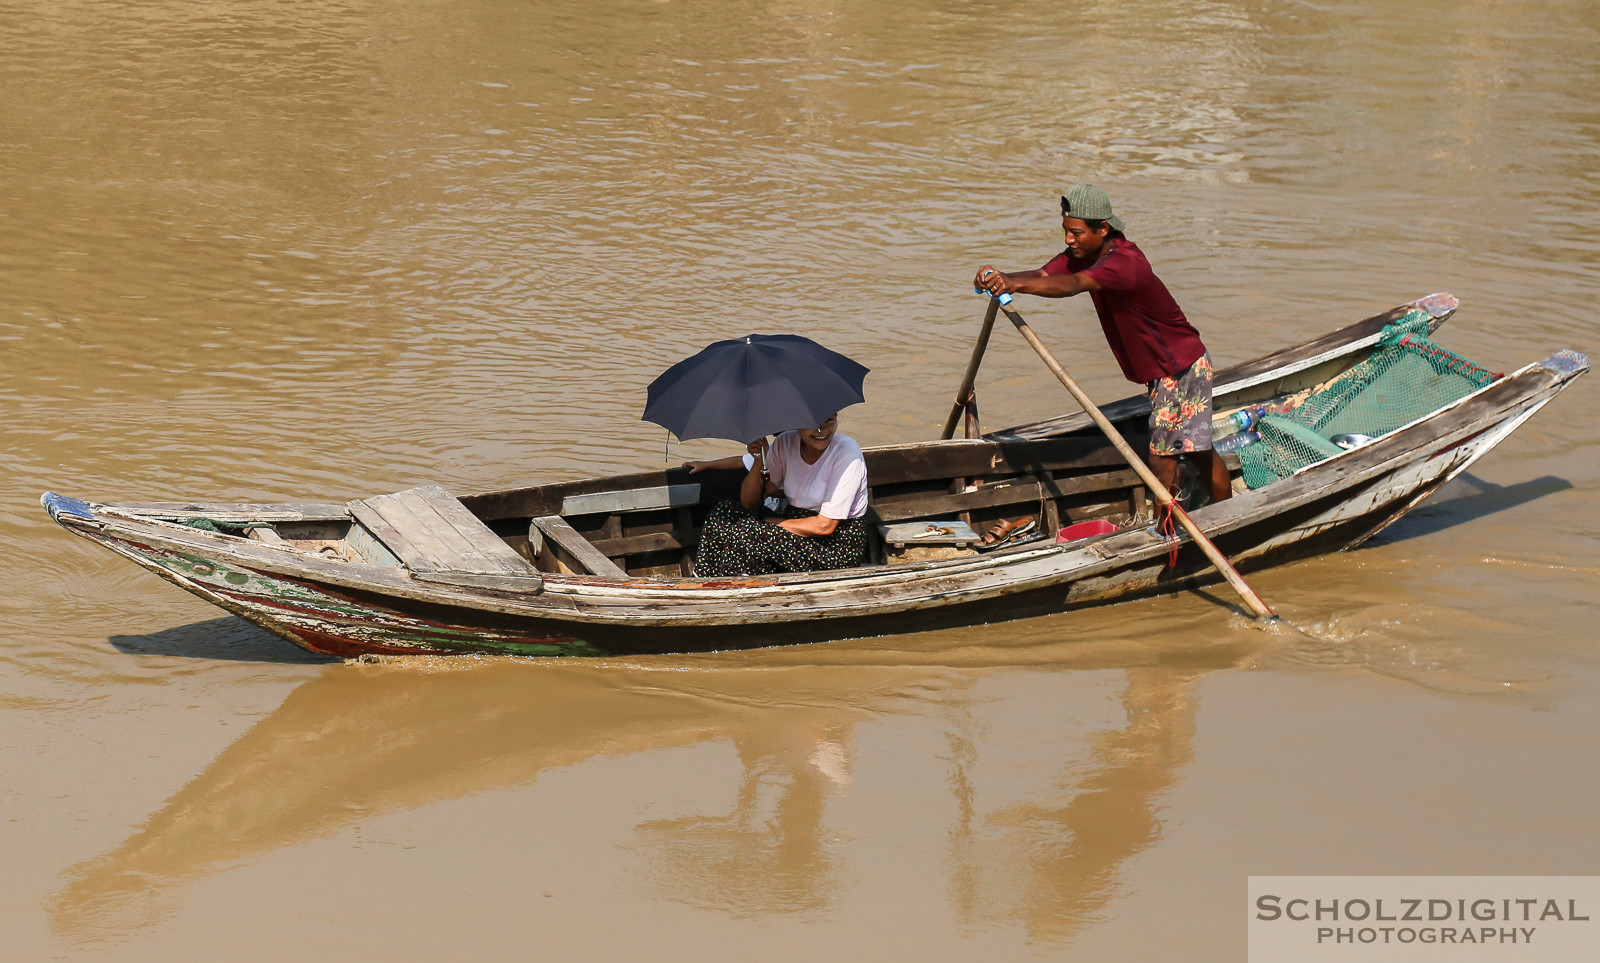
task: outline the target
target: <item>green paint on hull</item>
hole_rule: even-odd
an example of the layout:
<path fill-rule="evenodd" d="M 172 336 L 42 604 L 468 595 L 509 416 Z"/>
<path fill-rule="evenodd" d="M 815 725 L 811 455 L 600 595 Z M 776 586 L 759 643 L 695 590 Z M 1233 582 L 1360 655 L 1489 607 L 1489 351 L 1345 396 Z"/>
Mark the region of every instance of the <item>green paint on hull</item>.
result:
<path fill-rule="evenodd" d="M 487 627 L 459 627 L 425 621 L 393 608 L 354 601 L 308 585 L 231 567 L 217 560 L 146 543 L 117 539 L 117 544 L 170 575 L 176 583 L 201 593 L 227 599 L 240 614 L 264 627 L 291 636 L 324 637 L 341 649 L 383 651 L 406 650 L 446 655 L 477 654 L 540 657 L 597 657 L 611 654 L 584 641 L 564 636 L 530 639 Z M 334 647 L 301 643 L 318 652 Z"/>

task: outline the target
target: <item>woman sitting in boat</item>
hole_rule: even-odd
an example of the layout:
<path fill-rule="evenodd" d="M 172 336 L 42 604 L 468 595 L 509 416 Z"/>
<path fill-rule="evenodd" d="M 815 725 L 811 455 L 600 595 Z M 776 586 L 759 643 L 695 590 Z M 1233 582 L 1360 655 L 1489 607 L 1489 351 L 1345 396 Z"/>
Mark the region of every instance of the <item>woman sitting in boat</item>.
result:
<path fill-rule="evenodd" d="M 818 427 L 782 432 L 769 443 L 764 438 L 749 445 L 748 473 L 742 484 L 739 502 L 721 501 L 711 510 L 702 532 L 695 567 L 697 577 L 721 577 L 839 569 L 859 564 L 866 556 L 865 515 L 868 499 L 865 459 L 857 442 L 837 432 L 838 418 L 834 413 Z M 762 502 L 775 493 L 788 503 L 774 513 Z M 720 462 L 689 462 L 692 471 L 721 466 Z"/>

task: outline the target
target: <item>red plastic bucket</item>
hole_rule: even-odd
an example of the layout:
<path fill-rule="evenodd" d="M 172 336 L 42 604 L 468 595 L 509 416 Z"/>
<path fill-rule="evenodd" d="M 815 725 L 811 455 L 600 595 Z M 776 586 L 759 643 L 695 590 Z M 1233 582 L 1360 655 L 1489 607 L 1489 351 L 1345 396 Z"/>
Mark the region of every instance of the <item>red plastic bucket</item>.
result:
<path fill-rule="evenodd" d="M 1104 520 L 1097 519 L 1073 524 L 1060 529 L 1056 539 L 1057 543 L 1070 542 L 1107 534 L 1117 531 L 1116 526 Z"/>

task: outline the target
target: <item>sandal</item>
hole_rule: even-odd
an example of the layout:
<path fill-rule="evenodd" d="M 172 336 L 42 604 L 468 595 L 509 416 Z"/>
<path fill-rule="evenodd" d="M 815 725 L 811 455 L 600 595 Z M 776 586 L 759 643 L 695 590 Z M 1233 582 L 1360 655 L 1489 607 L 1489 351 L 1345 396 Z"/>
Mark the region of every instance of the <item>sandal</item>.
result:
<path fill-rule="evenodd" d="M 994 548 L 1017 539 L 1034 528 L 1036 524 L 1035 516 L 1028 516 L 1020 519 L 1012 520 L 1000 519 L 993 528 L 983 536 L 983 544 L 985 548 Z"/>

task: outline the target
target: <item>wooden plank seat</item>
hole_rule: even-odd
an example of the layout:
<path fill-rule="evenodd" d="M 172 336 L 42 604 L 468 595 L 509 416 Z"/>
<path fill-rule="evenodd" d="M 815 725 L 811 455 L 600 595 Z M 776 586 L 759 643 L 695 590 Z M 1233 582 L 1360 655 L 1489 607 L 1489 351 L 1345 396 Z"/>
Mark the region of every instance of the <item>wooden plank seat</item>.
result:
<path fill-rule="evenodd" d="M 628 579 L 628 573 L 613 561 L 559 515 L 534 517 L 530 522 L 530 542 L 536 555 L 548 551 L 566 570 L 575 573 Z"/>
<path fill-rule="evenodd" d="M 420 579 L 455 584 L 527 591 L 542 588 L 542 580 L 536 569 L 453 496 L 437 485 L 431 485 L 347 503 L 351 515 Z"/>

